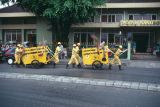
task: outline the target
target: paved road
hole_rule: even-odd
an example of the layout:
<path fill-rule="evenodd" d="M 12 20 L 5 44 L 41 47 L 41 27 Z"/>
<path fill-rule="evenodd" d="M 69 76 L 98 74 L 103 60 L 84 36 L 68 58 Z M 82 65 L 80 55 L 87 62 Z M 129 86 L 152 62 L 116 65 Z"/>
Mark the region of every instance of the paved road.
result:
<path fill-rule="evenodd" d="M 109 87 L 97 86 L 93 86 L 89 85 L 62 83 L 51 82 L 39 81 L 28 80 L 6 79 L 0 79 L 0 107 L 160 107 L 160 103 L 159 101 L 160 97 L 160 93 L 158 92 L 146 91 L 130 89 L 125 89 Z"/>
<path fill-rule="evenodd" d="M 92 69 L 88 67 L 80 69 L 75 68 L 73 69 L 71 68 L 67 69 L 66 70 L 65 65 L 57 65 L 56 68 L 52 68 L 52 66 L 44 66 L 43 68 L 39 69 L 28 68 L 20 67 L 22 68 L 11 67 L 10 65 L 4 64 L 0 64 L 0 72 L 9 72 L 33 74 L 53 75 L 62 76 L 80 77 L 87 78 L 103 79 L 116 80 L 126 81 L 137 82 L 151 83 L 155 83 L 160 84 L 160 69 L 142 68 L 129 68 L 125 66 L 123 66 L 123 70 L 121 71 L 119 71 L 117 66 L 114 67 L 113 70 L 107 70 L 107 66 L 102 70 L 92 70 Z"/>

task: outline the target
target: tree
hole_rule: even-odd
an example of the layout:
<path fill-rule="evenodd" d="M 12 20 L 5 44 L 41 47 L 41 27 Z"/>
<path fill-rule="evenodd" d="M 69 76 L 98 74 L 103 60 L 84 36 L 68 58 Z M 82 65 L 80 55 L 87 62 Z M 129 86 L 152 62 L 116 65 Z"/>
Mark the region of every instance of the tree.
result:
<path fill-rule="evenodd" d="M 9 7 L 9 3 L 14 2 L 16 2 L 16 0 L 0 0 L 0 5 L 3 4 L 1 5 L 7 4 Z"/>
<path fill-rule="evenodd" d="M 16 3 L 20 6 L 34 13 L 38 16 L 47 18 L 51 23 L 52 27 L 52 30 L 55 34 L 56 35 L 56 39 L 59 40 L 66 39 L 67 38 L 72 24 L 82 23 L 85 22 L 96 14 L 96 10 L 95 7 L 99 5 L 101 5 L 107 0 L 17 0 Z M 54 36 L 53 38 L 55 39 Z"/>

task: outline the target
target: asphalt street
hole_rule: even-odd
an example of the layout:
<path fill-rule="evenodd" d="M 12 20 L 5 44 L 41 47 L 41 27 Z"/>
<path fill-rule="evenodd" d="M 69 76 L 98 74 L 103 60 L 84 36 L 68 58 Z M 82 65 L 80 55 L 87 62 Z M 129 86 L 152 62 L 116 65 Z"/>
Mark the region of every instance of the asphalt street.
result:
<path fill-rule="evenodd" d="M 54 68 L 50 65 L 44 66 L 43 68 L 37 69 L 32 68 L 28 67 L 27 68 L 23 67 L 18 68 L 14 66 L 15 67 L 11 67 L 10 65 L 3 63 L 5 64 L 0 64 L 0 72 L 4 72 L 21 73 L 31 74 L 48 75 L 66 76 L 73 77 L 78 77 L 100 79 L 118 80 L 123 81 L 140 82 L 149 83 L 160 84 L 160 69 L 146 68 L 130 68 L 125 66 L 121 67 L 124 69 L 120 71 L 118 70 L 118 66 L 114 66 L 112 70 L 108 70 L 108 67 L 106 66 L 101 70 L 94 70 L 90 68 L 92 67 L 87 67 L 79 69 L 77 68 L 73 68 L 71 67 L 68 69 L 65 68 L 65 65 L 57 65 L 56 68 Z"/>
<path fill-rule="evenodd" d="M 29 80 L 7 79 L 0 79 L 0 107 L 160 107 L 160 93 L 158 92 L 147 91 L 130 89 L 125 89 L 109 87 L 97 86 L 86 85 L 80 84 L 60 83 L 56 82 L 51 82 L 39 81 Z"/>

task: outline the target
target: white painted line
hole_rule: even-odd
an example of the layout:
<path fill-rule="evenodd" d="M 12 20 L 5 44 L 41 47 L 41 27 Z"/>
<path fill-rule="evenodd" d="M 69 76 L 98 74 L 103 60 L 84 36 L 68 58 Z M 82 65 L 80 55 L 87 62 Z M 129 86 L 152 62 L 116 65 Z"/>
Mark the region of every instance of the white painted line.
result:
<path fill-rule="evenodd" d="M 139 88 L 139 84 L 141 83 L 136 82 L 132 82 L 131 84 L 131 88 L 134 89 L 138 89 Z"/>
<path fill-rule="evenodd" d="M 107 80 L 106 82 L 106 86 L 113 86 L 114 82 L 115 81 Z"/>
<path fill-rule="evenodd" d="M 149 84 L 148 86 L 148 90 L 154 91 L 158 91 L 158 85 L 156 84 Z"/>
<path fill-rule="evenodd" d="M 121 87 L 126 88 L 130 88 L 132 83 L 130 82 L 123 82 L 121 86 Z"/>
<path fill-rule="evenodd" d="M 139 89 L 144 89 L 144 90 L 148 89 L 148 84 L 146 83 L 140 83 L 139 85 Z"/>
<path fill-rule="evenodd" d="M 113 85 L 113 86 L 117 87 L 121 87 L 123 82 L 124 81 L 115 81 Z"/>

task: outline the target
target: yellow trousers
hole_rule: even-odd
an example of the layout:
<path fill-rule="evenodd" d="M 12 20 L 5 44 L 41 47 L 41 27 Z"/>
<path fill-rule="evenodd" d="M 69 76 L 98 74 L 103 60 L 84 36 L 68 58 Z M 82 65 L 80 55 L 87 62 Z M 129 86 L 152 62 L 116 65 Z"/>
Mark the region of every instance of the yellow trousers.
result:
<path fill-rule="evenodd" d="M 70 61 L 69 59 L 69 63 L 67 64 L 71 64 L 75 63 L 77 66 L 79 63 L 77 59 L 76 55 L 72 55 Z"/>
<path fill-rule="evenodd" d="M 114 54 L 114 59 L 110 61 L 111 64 L 115 64 L 117 61 L 118 65 L 119 65 L 123 64 L 122 63 L 120 59 L 119 60 L 119 56 L 115 55 Z"/>
<path fill-rule="evenodd" d="M 77 53 L 76 58 L 79 64 L 80 62 L 80 57 Z"/>
<path fill-rule="evenodd" d="M 15 54 L 15 62 L 13 63 L 17 64 L 20 64 L 21 55 L 19 55 Z"/>
<path fill-rule="evenodd" d="M 59 56 L 58 55 L 54 55 L 54 59 L 53 59 L 56 64 L 59 63 Z"/>

